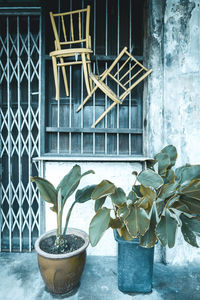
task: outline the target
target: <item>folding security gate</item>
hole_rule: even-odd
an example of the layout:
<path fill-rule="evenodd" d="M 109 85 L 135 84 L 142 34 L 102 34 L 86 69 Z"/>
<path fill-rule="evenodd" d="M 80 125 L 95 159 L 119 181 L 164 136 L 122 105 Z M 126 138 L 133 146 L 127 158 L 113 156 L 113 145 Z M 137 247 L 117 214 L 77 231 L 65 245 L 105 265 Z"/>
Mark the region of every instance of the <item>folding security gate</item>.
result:
<path fill-rule="evenodd" d="M 25 9 L 21 10 L 0 8 L 0 126 L 1 132 L 0 147 L 2 171 L 1 197 L 0 216 L 0 251 L 31 251 L 35 240 L 40 232 L 40 201 L 34 185 L 30 183 L 30 175 L 38 176 L 39 168 L 38 164 L 33 162 L 32 158 L 39 155 L 39 129 L 40 127 L 39 120 L 41 89 L 41 14 L 39 9 Z"/>

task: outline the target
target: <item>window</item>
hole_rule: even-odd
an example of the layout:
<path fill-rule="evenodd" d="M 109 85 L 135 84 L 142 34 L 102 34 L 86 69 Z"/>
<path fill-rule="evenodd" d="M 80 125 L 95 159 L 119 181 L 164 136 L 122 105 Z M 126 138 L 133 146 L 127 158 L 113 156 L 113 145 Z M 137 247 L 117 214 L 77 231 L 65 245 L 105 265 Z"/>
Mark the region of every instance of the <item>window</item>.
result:
<path fill-rule="evenodd" d="M 54 39 L 50 21 L 49 12 L 61 12 L 83 8 L 90 4 L 91 8 L 90 31 L 92 39 L 92 70 L 95 74 L 102 73 L 112 62 L 121 50 L 126 46 L 133 56 L 137 59 L 142 62 L 143 58 L 143 13 L 144 1 L 138 0 L 102 0 L 84 1 L 60 0 L 49 2 L 45 9 L 45 93 L 45 103 L 42 114 L 45 116 L 44 127 L 45 138 L 44 140 L 43 151 L 46 155 L 82 157 L 86 156 L 107 157 L 113 156 L 117 157 L 124 156 L 141 155 L 143 152 L 143 96 L 143 88 L 142 83 L 136 87 L 122 105 L 118 105 L 108 113 L 106 117 L 93 130 L 90 126 L 105 109 L 110 102 L 101 91 L 97 91 L 80 112 L 76 113 L 76 110 L 83 100 L 87 95 L 82 72 L 79 65 L 70 67 L 67 74 L 70 91 L 69 98 L 65 94 L 64 86 L 62 76 L 60 76 L 60 97 L 59 101 L 55 101 L 55 91 L 52 64 L 49 52 L 54 51 Z"/>

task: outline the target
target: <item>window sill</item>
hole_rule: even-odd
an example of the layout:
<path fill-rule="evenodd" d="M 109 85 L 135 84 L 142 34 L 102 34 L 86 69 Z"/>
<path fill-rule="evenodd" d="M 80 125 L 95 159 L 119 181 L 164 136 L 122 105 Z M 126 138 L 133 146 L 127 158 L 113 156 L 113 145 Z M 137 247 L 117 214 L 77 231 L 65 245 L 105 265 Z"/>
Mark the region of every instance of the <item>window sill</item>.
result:
<path fill-rule="evenodd" d="M 105 161 L 106 162 L 143 162 L 153 160 L 153 158 L 151 158 L 144 156 L 140 155 L 128 156 L 85 156 L 74 156 L 58 155 L 60 156 L 56 155 L 57 156 L 50 154 L 52 155 L 45 155 L 38 157 L 33 158 L 33 161 L 45 161 L 43 162 L 50 161 L 78 161 L 82 162 L 86 161 L 101 162 Z"/>

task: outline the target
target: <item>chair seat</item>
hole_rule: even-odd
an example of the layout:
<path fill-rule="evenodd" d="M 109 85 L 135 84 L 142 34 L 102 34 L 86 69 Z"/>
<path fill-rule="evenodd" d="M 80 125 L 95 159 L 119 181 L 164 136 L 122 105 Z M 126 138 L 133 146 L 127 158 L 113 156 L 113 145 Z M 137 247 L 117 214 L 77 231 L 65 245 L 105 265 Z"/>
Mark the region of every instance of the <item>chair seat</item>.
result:
<path fill-rule="evenodd" d="M 110 98 L 116 103 L 118 104 L 122 104 L 122 103 L 119 98 L 101 79 L 100 80 L 98 76 L 92 73 L 90 73 L 90 76 L 91 78 L 100 89 Z"/>
<path fill-rule="evenodd" d="M 50 56 L 54 56 L 61 57 L 66 55 L 67 56 L 75 55 L 77 53 L 79 54 L 84 53 L 88 54 L 89 53 L 93 53 L 93 52 L 91 49 L 87 48 L 72 48 L 70 49 L 70 48 L 68 49 L 56 50 L 49 53 Z"/>

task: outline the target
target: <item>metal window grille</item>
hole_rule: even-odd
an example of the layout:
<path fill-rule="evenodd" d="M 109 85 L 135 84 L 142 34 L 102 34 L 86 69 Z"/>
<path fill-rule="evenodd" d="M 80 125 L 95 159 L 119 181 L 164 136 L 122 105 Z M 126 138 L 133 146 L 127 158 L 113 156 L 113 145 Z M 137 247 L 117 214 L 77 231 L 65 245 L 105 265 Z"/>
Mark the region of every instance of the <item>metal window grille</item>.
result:
<path fill-rule="evenodd" d="M 0 15 L 0 102 L 0 124 L 1 132 L 0 147 L 2 170 L 0 221 L 0 251 L 31 251 L 35 240 L 38 236 L 40 232 L 40 204 L 38 194 L 35 188 L 30 182 L 30 175 L 38 175 L 38 163 L 32 163 L 32 157 L 39 155 L 39 126 L 40 97 L 41 91 L 40 85 L 41 79 L 41 16 L 40 11 L 27 9 L 20 10 L 0 8 Z"/>
<path fill-rule="evenodd" d="M 142 115 L 143 111 L 142 96 L 142 83 L 134 89 L 127 99 L 121 105 L 117 105 L 94 129 L 90 128 L 92 124 L 98 117 L 110 104 L 110 100 L 105 96 L 101 92 L 97 91 L 80 112 L 76 114 L 76 110 L 87 94 L 84 83 L 83 73 L 79 66 L 72 66 L 67 70 L 70 92 L 70 96 L 66 97 L 61 75 L 60 78 L 60 97 L 59 101 L 55 101 L 55 90 L 53 78 L 53 73 L 51 61 L 48 55 L 54 48 L 54 40 L 49 17 L 49 11 L 58 12 L 62 12 L 86 7 L 89 3 L 91 6 L 91 22 L 90 31 L 92 38 L 92 48 L 94 52 L 92 57 L 93 71 L 96 74 L 101 73 L 108 67 L 123 48 L 127 46 L 132 53 L 138 60 L 142 61 L 143 46 L 143 11 L 144 1 L 138 0 L 111 0 L 75 1 L 70 0 L 66 1 L 58 1 L 58 5 L 48 6 L 46 13 L 46 27 L 50 33 L 46 37 L 46 122 L 45 127 L 46 143 L 45 148 L 41 150 L 48 155 L 79 157 L 88 156 L 108 157 L 113 156 L 117 157 L 124 156 L 141 155 L 143 151 L 143 128 Z"/>

